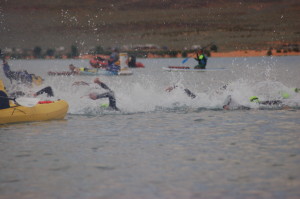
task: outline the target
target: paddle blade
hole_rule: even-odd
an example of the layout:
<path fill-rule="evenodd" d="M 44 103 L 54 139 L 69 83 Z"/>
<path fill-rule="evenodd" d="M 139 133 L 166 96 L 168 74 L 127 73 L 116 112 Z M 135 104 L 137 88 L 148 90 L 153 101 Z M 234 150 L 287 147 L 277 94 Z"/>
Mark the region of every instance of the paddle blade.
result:
<path fill-rule="evenodd" d="M 17 104 L 21 105 L 22 106 L 28 107 L 32 107 L 36 105 L 41 100 L 38 98 L 33 98 L 22 97 L 18 98 L 15 100 Z"/>
<path fill-rule="evenodd" d="M 188 61 L 189 57 L 185 58 L 182 62 L 182 64 L 183 64 Z"/>

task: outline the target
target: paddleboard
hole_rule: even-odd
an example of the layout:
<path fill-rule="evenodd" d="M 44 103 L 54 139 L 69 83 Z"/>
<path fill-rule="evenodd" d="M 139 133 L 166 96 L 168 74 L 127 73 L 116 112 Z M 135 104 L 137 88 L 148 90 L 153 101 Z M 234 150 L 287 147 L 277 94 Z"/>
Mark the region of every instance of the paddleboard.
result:
<path fill-rule="evenodd" d="M 93 72 L 83 71 L 80 72 L 80 75 L 94 76 L 101 75 L 111 76 L 116 75 L 132 75 L 133 73 L 132 71 L 128 70 L 122 70 L 122 69 L 119 71 L 112 71 L 100 69 L 98 69 L 97 72 Z"/>
<path fill-rule="evenodd" d="M 50 76 L 69 76 L 74 75 L 91 76 L 95 76 L 104 75 L 108 76 L 121 75 L 132 75 L 133 73 L 133 72 L 129 70 L 111 71 L 103 69 L 98 69 L 94 71 L 80 71 L 79 73 L 69 72 L 70 71 L 55 72 L 49 71 L 48 74 Z"/>
<path fill-rule="evenodd" d="M 194 69 L 193 67 L 183 66 L 170 66 L 168 67 L 163 67 L 162 69 L 166 71 L 173 72 L 198 72 L 215 71 L 223 71 L 227 69 L 225 68 L 214 68 L 198 69 Z"/>
<path fill-rule="evenodd" d="M 116 71 L 110 71 L 103 69 L 98 69 L 98 70 L 93 72 L 91 71 L 80 71 L 80 75 L 91 76 L 107 75 L 106 76 L 118 75 L 118 72 Z"/>

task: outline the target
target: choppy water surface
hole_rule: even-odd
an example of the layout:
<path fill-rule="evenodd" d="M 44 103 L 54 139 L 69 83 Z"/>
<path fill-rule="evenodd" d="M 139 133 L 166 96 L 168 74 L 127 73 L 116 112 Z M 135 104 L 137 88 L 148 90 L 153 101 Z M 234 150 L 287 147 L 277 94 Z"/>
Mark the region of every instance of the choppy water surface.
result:
<path fill-rule="evenodd" d="M 189 73 L 171 73 L 160 70 L 164 66 L 180 64 L 181 59 L 140 59 L 146 65 L 146 69 L 134 69 L 134 75 L 123 77 L 99 77 L 115 91 L 121 112 L 108 111 L 100 108 L 98 104 L 106 101 L 91 101 L 85 96 L 90 92 L 104 92 L 97 87 L 71 86 L 74 81 L 83 80 L 91 83 L 94 77 L 49 77 L 46 72 L 67 70 L 67 65 L 71 63 L 80 66 L 86 66 L 89 60 L 9 61 L 13 69 L 25 68 L 30 72 L 35 72 L 46 79 L 46 85 L 50 85 L 54 88 L 55 98 L 66 99 L 70 105 L 69 113 L 64 120 L 6 125 L 0 126 L 0 198 L 41 198 L 128 199 L 141 198 L 146 199 L 161 198 L 166 199 L 201 198 L 300 198 L 300 127 L 299 112 L 300 94 L 291 93 L 292 88 L 300 86 L 300 75 L 299 57 L 267 58 L 210 58 L 208 67 L 225 67 L 229 70 L 221 72 Z M 250 96 L 255 95 L 263 99 L 281 99 L 280 91 L 290 92 L 291 96 L 286 102 L 292 108 L 283 110 L 276 107 L 261 109 L 247 101 Z M 250 106 L 251 110 L 225 111 L 221 109 L 223 101 L 230 93 L 239 104 Z M 194 99 L 190 99 L 179 89 L 167 94 L 164 89 L 174 83 L 187 87 L 198 96 Z M 228 83 L 228 89 L 222 92 L 218 89 Z M 7 87 L 12 88 L 21 86 L 12 85 L 6 80 Z M 193 65 L 193 60 L 188 60 L 187 65 Z"/>

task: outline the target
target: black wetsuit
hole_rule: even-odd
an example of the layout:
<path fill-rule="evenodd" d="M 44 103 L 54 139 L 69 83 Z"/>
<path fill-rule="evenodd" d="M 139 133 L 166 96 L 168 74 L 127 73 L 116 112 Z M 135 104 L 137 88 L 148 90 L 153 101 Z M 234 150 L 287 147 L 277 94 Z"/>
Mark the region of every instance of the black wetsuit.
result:
<path fill-rule="evenodd" d="M 46 87 L 42 89 L 37 92 L 36 91 L 36 95 L 40 95 L 46 93 L 47 95 L 47 97 L 53 97 L 54 95 L 52 88 L 49 86 L 47 87 Z"/>
<path fill-rule="evenodd" d="M 101 94 L 98 94 L 96 98 L 98 99 L 103 98 L 108 98 L 109 100 L 109 107 L 115 110 L 119 110 L 116 105 L 116 100 L 114 94 L 114 93 L 107 85 L 102 82 L 101 83 L 97 84 L 103 88 L 104 89 L 109 91 Z"/>
<path fill-rule="evenodd" d="M 223 108 L 227 107 L 229 109 L 245 109 L 247 110 L 251 108 L 249 107 L 248 107 L 241 105 L 238 104 L 232 100 L 231 95 L 228 95 L 224 103 Z M 265 101 L 259 101 L 255 103 L 258 103 L 259 105 L 276 106 L 282 106 L 283 104 L 284 103 L 280 100 L 269 100 Z"/>
<path fill-rule="evenodd" d="M 183 89 L 186 94 L 191 98 L 192 98 L 192 99 L 196 97 L 196 95 L 189 90 L 190 89 L 185 88 Z M 178 87 L 179 86 L 175 85 L 173 87 L 174 89 Z"/>
<path fill-rule="evenodd" d="M 0 90 L 0 109 L 3 109 L 10 108 L 9 101 L 9 99 L 7 95 L 4 91 Z"/>
<path fill-rule="evenodd" d="M 280 100 L 269 100 L 265 101 L 260 101 L 257 103 L 264 105 L 272 105 L 270 106 L 275 105 L 281 105 L 284 103 Z"/>
<path fill-rule="evenodd" d="M 190 91 L 190 90 L 185 88 L 184 90 L 187 95 L 192 98 L 192 99 L 196 97 L 196 95 Z"/>
<path fill-rule="evenodd" d="M 53 97 L 54 95 L 52 88 L 49 86 L 46 87 L 40 90 L 35 93 L 36 95 L 40 95 L 46 93 L 47 95 L 47 97 Z M 15 91 L 17 92 L 10 93 L 10 96 L 14 98 L 20 97 L 25 95 L 25 93 L 21 91 Z"/>
<path fill-rule="evenodd" d="M 132 67 L 136 67 L 136 58 L 134 56 L 130 56 L 128 63 L 128 66 L 134 68 Z"/>

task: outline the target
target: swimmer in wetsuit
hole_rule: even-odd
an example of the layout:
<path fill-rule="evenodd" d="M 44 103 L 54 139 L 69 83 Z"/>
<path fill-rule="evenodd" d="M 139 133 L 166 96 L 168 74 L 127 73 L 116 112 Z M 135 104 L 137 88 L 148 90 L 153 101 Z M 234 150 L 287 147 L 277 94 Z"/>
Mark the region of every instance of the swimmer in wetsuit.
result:
<path fill-rule="evenodd" d="M 94 81 L 94 83 L 98 84 L 102 88 L 106 90 L 108 90 L 109 91 L 101 94 L 99 94 L 94 92 L 89 94 L 90 99 L 95 100 L 103 98 L 108 98 L 109 102 L 108 108 L 109 107 L 114 110 L 119 111 L 119 110 L 116 105 L 116 101 L 114 93 L 108 86 L 99 80 L 99 78 L 96 78 Z M 91 84 L 82 81 L 80 82 L 76 82 L 72 84 L 74 85 L 89 85 Z"/>

